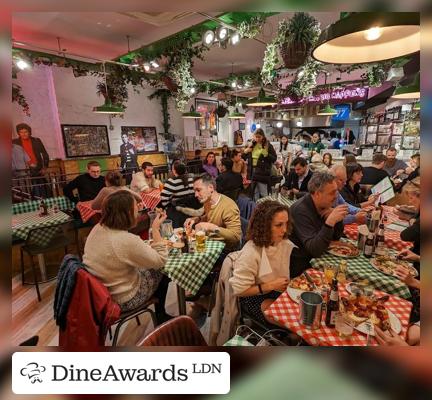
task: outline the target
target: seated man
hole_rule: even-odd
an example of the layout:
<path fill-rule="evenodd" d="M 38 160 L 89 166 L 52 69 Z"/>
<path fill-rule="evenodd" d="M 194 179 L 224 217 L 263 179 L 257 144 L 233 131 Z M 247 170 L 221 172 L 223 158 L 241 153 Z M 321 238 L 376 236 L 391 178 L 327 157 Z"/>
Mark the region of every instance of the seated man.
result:
<path fill-rule="evenodd" d="M 155 179 L 153 175 L 154 171 L 153 163 L 147 162 L 143 162 L 142 166 L 142 171 L 138 172 L 133 175 L 130 187 L 132 191 L 138 192 L 142 192 L 146 193 L 151 191 L 155 189 L 159 189 L 162 184 L 159 180 Z"/>
<path fill-rule="evenodd" d="M 355 223 L 360 224 L 364 224 L 366 221 L 366 210 L 354 206 L 346 202 L 342 196 L 341 196 L 340 192 L 346 184 L 347 178 L 346 169 L 343 165 L 339 164 L 333 166 L 330 171 L 336 178 L 337 190 L 338 188 L 337 198 L 334 207 L 341 205 L 348 205 L 348 214 L 343 220 L 343 224 L 351 224 Z"/>
<path fill-rule="evenodd" d="M 301 157 L 297 157 L 297 158 L 293 160 L 292 165 L 294 166 L 294 170 L 291 170 L 286 177 L 285 182 L 282 187 L 283 190 L 292 190 L 297 197 L 304 196 L 308 191 L 308 183 L 312 177 L 313 173 L 308 166 L 307 160 Z"/>
<path fill-rule="evenodd" d="M 220 171 L 221 173 L 216 179 L 217 188 L 217 192 L 224 194 L 234 191 L 243 187 L 243 180 L 242 176 L 238 173 L 233 172 L 233 161 L 228 158 L 223 158 L 221 161 Z"/>
<path fill-rule="evenodd" d="M 308 187 L 309 193 L 293 204 L 290 209 L 293 221 L 293 230 L 290 236 L 290 240 L 298 247 L 293 249 L 291 257 L 291 278 L 298 276 L 305 270 L 310 267 L 310 259 L 320 257 L 328 248 L 332 240 L 339 240 L 343 232 L 343 220 L 348 213 L 348 205 L 339 205 L 334 208 L 333 207 L 337 199 L 338 190 L 335 176 L 327 172 L 316 172 L 309 181 Z"/>
<path fill-rule="evenodd" d="M 101 189 L 105 187 L 105 178 L 101 174 L 101 168 L 99 162 L 95 161 L 90 161 L 87 165 L 87 173 L 78 176 L 67 184 L 63 189 L 64 195 L 74 203 L 78 203 L 78 201 L 86 201 L 93 200 L 97 196 Z M 78 197 L 72 192 L 76 189 L 78 193 Z"/>
<path fill-rule="evenodd" d="M 363 176 L 360 184 L 369 185 L 375 185 L 380 182 L 384 178 L 389 176 L 387 172 L 384 169 L 387 158 L 384 154 L 380 153 L 374 153 L 372 160 L 372 165 L 364 168 L 363 171 Z"/>
<path fill-rule="evenodd" d="M 407 164 L 403 161 L 399 159 L 396 158 L 397 152 L 397 150 L 393 147 L 391 147 L 387 149 L 386 154 L 387 159 L 385 164 L 384 169 L 390 177 L 392 177 L 400 174 L 404 172 L 407 167 Z"/>
<path fill-rule="evenodd" d="M 237 250 L 239 246 L 242 234 L 241 230 L 240 215 L 239 209 L 236 203 L 228 197 L 217 192 L 216 188 L 216 184 L 213 178 L 209 174 L 205 174 L 195 178 L 193 186 L 196 197 L 200 203 L 204 205 L 204 215 L 200 217 L 188 218 L 185 222 L 185 228 L 190 229 L 195 224 L 195 230 L 203 230 L 215 233 L 214 239 L 224 241 L 226 245 L 223 253 L 227 254 L 231 251 Z"/>

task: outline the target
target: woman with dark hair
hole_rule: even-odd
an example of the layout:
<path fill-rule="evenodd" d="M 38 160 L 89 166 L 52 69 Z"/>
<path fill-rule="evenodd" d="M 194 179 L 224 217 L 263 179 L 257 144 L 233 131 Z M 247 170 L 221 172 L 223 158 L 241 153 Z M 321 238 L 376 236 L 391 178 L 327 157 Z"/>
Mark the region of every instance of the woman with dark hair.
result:
<path fill-rule="evenodd" d="M 351 154 L 346 154 L 343 159 L 343 164 L 345 167 L 349 164 L 357 164 L 357 161 L 355 155 Z"/>
<path fill-rule="evenodd" d="M 105 183 L 106 187 L 102 188 L 98 194 L 95 199 L 92 200 L 91 205 L 92 210 L 101 210 L 103 202 L 106 197 L 117 191 L 122 190 L 130 191 L 134 197 L 138 204 L 142 202 L 141 196 L 135 192 L 131 191 L 126 187 L 121 184 L 122 176 L 119 172 L 115 171 L 109 171 L 105 176 Z"/>
<path fill-rule="evenodd" d="M 187 174 L 186 168 L 185 164 L 180 163 L 174 163 L 172 169 L 173 177 L 170 178 L 165 182 L 164 187 L 161 193 L 161 206 L 166 209 L 169 219 L 172 219 L 174 228 L 183 226 L 184 222 L 188 216 L 179 211 L 176 210 L 176 206 L 180 205 L 191 208 L 201 207 L 195 198 L 193 187 L 193 178 Z"/>
<path fill-rule="evenodd" d="M 329 153 L 325 153 L 323 156 L 323 163 L 330 169 L 333 165 L 332 159 L 332 155 Z"/>
<path fill-rule="evenodd" d="M 287 287 L 290 275 L 290 257 L 294 245 L 288 238 L 290 231 L 290 220 L 288 207 L 275 201 L 265 201 L 257 205 L 249 222 L 247 233 L 247 241 L 233 267 L 233 275 L 229 280 L 235 295 L 239 296 L 242 309 L 259 321 L 266 322 L 263 312 Z"/>
<path fill-rule="evenodd" d="M 138 307 L 154 295 L 158 297 L 159 301 L 155 306 L 157 318 L 160 323 L 169 318 L 164 308 L 169 279 L 159 271 L 168 259 L 168 251 L 159 231 L 161 225 L 166 218 L 166 213 L 158 213 L 152 225 L 153 235 L 153 243 L 150 245 L 141 240 L 140 237 L 127 232 L 137 224 L 138 208 L 137 203 L 130 191 L 120 190 L 107 197 L 103 203 L 101 220 L 91 231 L 86 241 L 84 250 L 83 261 L 89 273 L 100 279 L 108 289 L 112 297 L 120 306 L 123 313 Z"/>
<path fill-rule="evenodd" d="M 244 179 L 246 178 L 247 174 L 247 166 L 245 162 L 242 158 L 242 154 L 240 150 L 236 149 L 233 149 L 231 153 L 231 159 L 233 162 L 233 166 L 232 170 L 236 173 L 240 173 Z"/>
<path fill-rule="evenodd" d="M 224 144 L 222 147 L 221 158 L 231 158 L 231 151 L 228 146 L 229 145 Z"/>
<path fill-rule="evenodd" d="M 208 152 L 203 163 L 203 169 L 214 178 L 216 178 L 219 172 L 216 163 L 216 157 L 214 152 Z"/>
<path fill-rule="evenodd" d="M 283 135 L 282 135 L 280 139 L 280 145 L 278 155 L 278 159 L 281 161 L 282 165 L 282 173 L 286 173 L 287 167 L 289 163 L 289 155 L 290 157 L 289 148 L 289 141 L 287 136 Z"/>
<path fill-rule="evenodd" d="M 373 206 L 379 195 L 380 194 L 372 195 L 371 194 L 367 200 L 361 191 L 360 185 L 363 175 L 363 167 L 359 164 L 355 164 L 351 163 L 346 165 L 347 175 L 347 181 L 345 185 L 340 192 L 341 195 L 347 203 L 359 208 L 363 208 Z"/>
<path fill-rule="evenodd" d="M 273 163 L 276 161 L 277 157 L 275 150 L 271 144 L 266 138 L 263 130 L 260 128 L 254 132 L 254 139 L 250 145 L 245 149 L 243 157 L 248 162 L 248 177 L 252 180 L 253 194 L 255 200 L 268 195 L 271 182 L 271 172 Z"/>

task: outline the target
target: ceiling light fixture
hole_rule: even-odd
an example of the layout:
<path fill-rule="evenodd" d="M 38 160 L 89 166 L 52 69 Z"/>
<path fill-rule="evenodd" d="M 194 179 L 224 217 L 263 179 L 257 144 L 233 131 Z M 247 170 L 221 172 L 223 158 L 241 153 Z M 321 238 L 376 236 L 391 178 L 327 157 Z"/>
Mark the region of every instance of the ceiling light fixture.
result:
<path fill-rule="evenodd" d="M 145 71 L 145 72 L 149 72 L 151 68 L 150 64 L 149 63 L 145 63 L 144 62 L 143 67 Z"/>
<path fill-rule="evenodd" d="M 420 98 L 420 73 L 418 72 L 415 76 L 413 81 L 409 84 L 403 85 L 399 85 L 395 90 L 392 96 L 392 98 L 397 99 L 416 99 Z"/>
<path fill-rule="evenodd" d="M 216 35 L 219 41 L 223 42 L 223 41 L 227 40 L 229 32 L 229 30 L 224 26 L 220 26 L 216 31 Z"/>
<path fill-rule="evenodd" d="M 235 81 L 234 80 L 231 84 L 231 87 L 236 88 L 237 85 Z"/>
<path fill-rule="evenodd" d="M 256 98 L 249 99 L 247 103 L 247 106 L 252 107 L 257 107 L 272 106 L 276 104 L 278 104 L 277 103 L 276 99 L 272 96 L 266 96 L 265 92 L 263 88 L 261 88 Z"/>
<path fill-rule="evenodd" d="M 278 128 L 282 128 L 283 127 L 283 123 L 279 121 L 278 123 L 277 121 L 276 127 Z"/>
<path fill-rule="evenodd" d="M 196 91 L 195 87 L 193 87 L 190 89 L 190 93 L 192 94 L 196 93 Z"/>
<path fill-rule="evenodd" d="M 202 37 L 202 41 L 204 45 L 208 47 L 209 46 L 214 42 L 215 38 L 215 33 L 211 30 L 205 31 Z"/>
<path fill-rule="evenodd" d="M 326 106 L 323 108 L 321 108 L 317 114 L 317 115 L 324 116 L 334 115 L 338 114 L 338 111 L 330 106 L 329 101 L 328 99 Z M 325 73 L 325 86 L 327 87 L 327 91 L 329 91 L 329 87 L 327 85 L 327 77 L 328 73 L 326 71 Z"/>
<path fill-rule="evenodd" d="M 237 107 L 234 111 L 229 114 L 228 118 L 231 119 L 241 119 L 245 118 L 245 114 L 239 112 L 238 108 Z"/>
<path fill-rule="evenodd" d="M 236 30 L 231 36 L 230 41 L 232 45 L 237 45 L 239 43 L 241 38 L 239 33 Z"/>
<path fill-rule="evenodd" d="M 186 112 L 182 113 L 182 118 L 189 119 L 194 119 L 201 118 L 201 114 L 195 110 L 194 106 L 192 105 L 189 112 Z"/>
<path fill-rule="evenodd" d="M 323 30 L 312 53 L 312 57 L 320 62 L 336 64 L 342 64 L 369 63 L 391 59 L 411 54 L 420 50 L 420 14 L 416 12 L 356 12 L 332 24 Z"/>
<path fill-rule="evenodd" d="M 419 101 L 417 102 L 413 105 L 413 110 L 416 111 L 420 110 L 421 109 L 421 105 Z"/>
<path fill-rule="evenodd" d="M 159 64 L 154 60 L 150 61 L 151 66 L 153 66 L 155 68 L 159 68 Z"/>
<path fill-rule="evenodd" d="M 105 92 L 105 101 L 103 105 L 95 107 L 93 107 L 93 112 L 95 113 L 106 114 L 123 114 L 125 110 L 124 109 L 121 105 L 113 105 L 109 97 L 107 83 L 105 66 L 105 62 L 102 63 L 102 64 L 104 78 Z"/>
<path fill-rule="evenodd" d="M 30 67 L 29 63 L 26 61 L 22 59 L 20 59 L 16 62 L 16 66 L 21 70 L 24 70 Z"/>

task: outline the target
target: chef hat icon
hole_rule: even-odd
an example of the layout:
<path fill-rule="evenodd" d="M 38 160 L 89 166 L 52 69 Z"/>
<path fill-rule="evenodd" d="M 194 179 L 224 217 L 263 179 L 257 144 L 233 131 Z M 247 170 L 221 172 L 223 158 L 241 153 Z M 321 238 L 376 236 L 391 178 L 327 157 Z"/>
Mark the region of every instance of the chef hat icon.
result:
<path fill-rule="evenodd" d="M 28 363 L 26 367 L 22 368 L 20 372 L 22 376 L 27 376 L 33 385 L 36 382 L 42 382 L 42 379 L 40 378 L 40 374 L 46 371 L 46 368 L 44 366 L 40 366 L 35 362 L 30 362 L 32 363 Z"/>

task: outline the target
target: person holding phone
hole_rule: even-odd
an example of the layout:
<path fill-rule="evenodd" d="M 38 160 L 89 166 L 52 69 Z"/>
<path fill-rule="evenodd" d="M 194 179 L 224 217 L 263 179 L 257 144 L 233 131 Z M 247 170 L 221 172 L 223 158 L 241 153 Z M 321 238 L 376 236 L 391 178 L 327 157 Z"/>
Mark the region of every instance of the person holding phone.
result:
<path fill-rule="evenodd" d="M 272 145 L 266 138 L 263 130 L 259 127 L 254 134 L 254 139 L 244 151 L 243 157 L 248 163 L 248 176 L 252 183 L 252 191 L 255 202 L 260 198 L 267 196 L 270 190 L 271 182 L 271 171 L 273 163 L 276 161 L 277 157 L 276 152 Z"/>

